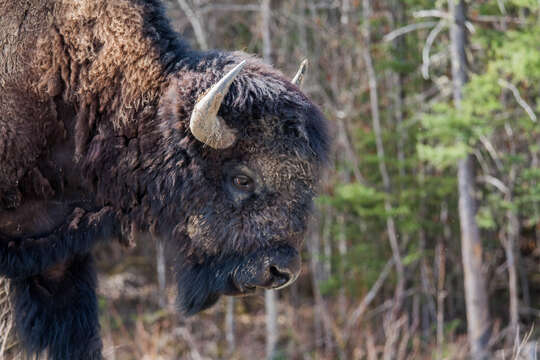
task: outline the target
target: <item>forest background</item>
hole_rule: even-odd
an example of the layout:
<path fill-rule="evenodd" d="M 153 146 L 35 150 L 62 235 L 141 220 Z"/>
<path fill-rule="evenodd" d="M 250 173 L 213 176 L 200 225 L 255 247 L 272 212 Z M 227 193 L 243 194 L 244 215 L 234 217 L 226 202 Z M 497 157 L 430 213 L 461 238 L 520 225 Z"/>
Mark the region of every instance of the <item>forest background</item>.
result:
<path fill-rule="evenodd" d="M 167 290 L 163 250 L 147 240 L 128 252 L 113 245 L 98 252 L 102 270 L 100 302 L 106 357 L 112 359 L 466 359 L 537 359 L 540 340 L 540 0 L 431 0 L 166 0 L 167 10 L 175 28 L 196 48 L 242 50 L 259 55 L 292 78 L 303 58 L 310 61 L 303 89 L 321 108 L 331 123 L 334 142 L 331 167 L 325 177 L 304 252 L 304 268 L 298 281 L 287 289 L 234 300 L 224 298 L 213 309 L 191 318 L 179 318 L 174 309 L 174 294 Z"/>

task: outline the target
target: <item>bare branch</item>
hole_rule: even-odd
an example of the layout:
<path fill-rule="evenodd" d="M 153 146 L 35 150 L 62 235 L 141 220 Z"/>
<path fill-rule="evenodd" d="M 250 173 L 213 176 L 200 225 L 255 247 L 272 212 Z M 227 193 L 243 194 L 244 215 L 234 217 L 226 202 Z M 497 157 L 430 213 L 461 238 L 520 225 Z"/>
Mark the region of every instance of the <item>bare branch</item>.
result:
<path fill-rule="evenodd" d="M 437 22 L 433 21 L 427 21 L 429 22 L 425 22 L 410 24 L 392 31 L 384 36 L 383 39 L 386 43 L 392 41 L 398 37 L 413 31 L 429 28 L 433 27 L 437 25 Z"/>
<path fill-rule="evenodd" d="M 508 89 L 511 91 L 514 97 L 518 103 L 525 111 L 533 122 L 537 122 L 537 117 L 533 110 L 520 95 L 519 91 L 514 85 L 507 81 L 503 79 L 499 79 L 498 82 L 501 87 Z"/>
<path fill-rule="evenodd" d="M 448 22 L 442 20 L 437 23 L 435 28 L 430 32 L 426 40 L 426 42 L 423 48 L 422 55 L 423 60 L 422 69 L 422 74 L 425 79 L 429 78 L 430 55 L 430 51 L 434 41 L 440 32 L 444 29 Z"/>
<path fill-rule="evenodd" d="M 506 11 L 504 3 L 504 0 L 497 0 L 497 2 L 500 12 L 504 15 L 506 15 L 507 12 Z"/>
<path fill-rule="evenodd" d="M 260 11 L 260 5 L 256 4 L 213 4 L 205 6 L 200 9 L 200 13 L 204 14 L 210 12 L 214 11 L 231 12 L 256 12 Z"/>
<path fill-rule="evenodd" d="M 527 22 L 523 20 L 518 18 L 517 18 L 506 16 L 483 15 L 482 15 L 479 15 L 472 17 L 469 19 L 473 22 L 503 22 L 520 24 L 524 24 Z"/>
<path fill-rule="evenodd" d="M 307 72 L 308 60 L 304 59 L 301 64 L 296 74 L 291 82 L 296 85 L 300 87 L 301 87 L 305 78 L 306 70 Z"/>
<path fill-rule="evenodd" d="M 413 13 L 413 17 L 417 18 L 434 17 L 435 17 L 448 20 L 452 18 L 451 17 L 449 13 L 439 10 L 434 9 L 432 10 L 421 10 L 414 12 Z"/>
<path fill-rule="evenodd" d="M 480 141 L 486 149 L 490 155 L 492 159 L 493 159 L 498 170 L 501 171 L 503 170 L 503 166 L 500 160 L 500 158 L 495 148 L 491 143 L 484 135 L 480 135 L 479 138 Z"/>
<path fill-rule="evenodd" d="M 520 313 L 527 315 L 531 315 L 540 318 L 540 310 L 534 308 L 526 307 L 522 307 L 519 309 Z"/>
<path fill-rule="evenodd" d="M 439 10 L 421 10 L 413 13 L 413 17 L 417 18 L 434 17 L 449 20 L 451 20 L 451 16 L 449 13 Z M 469 32 L 474 33 L 475 31 L 474 25 L 469 21 L 465 21 L 465 25 Z"/>
<path fill-rule="evenodd" d="M 348 320 L 346 325 L 344 334 L 347 336 L 351 333 L 352 327 L 355 325 L 365 312 L 370 304 L 374 299 L 378 292 L 381 288 L 389 274 L 391 269 L 394 264 L 394 260 L 392 257 L 385 265 L 374 284 L 369 291 L 364 297 L 360 303 L 352 313 Z"/>
<path fill-rule="evenodd" d="M 527 358 L 532 359 L 536 359 L 537 349 L 537 340 L 529 341 L 534 332 L 534 321 L 533 325 L 525 335 L 521 342 L 517 333 L 516 336 L 512 357 L 514 359 Z"/>
<path fill-rule="evenodd" d="M 475 29 L 474 25 L 469 21 L 465 21 L 465 26 L 470 33 L 474 34 L 476 30 Z"/>
<path fill-rule="evenodd" d="M 484 173 L 489 173 L 489 167 L 483 156 L 481 151 L 480 150 L 475 148 L 472 151 Z"/>
<path fill-rule="evenodd" d="M 480 180 L 495 187 L 505 195 L 508 195 L 510 192 L 509 188 L 500 180 L 490 175 L 484 175 L 478 178 Z"/>
<path fill-rule="evenodd" d="M 200 18 L 197 13 L 193 10 L 186 0 L 177 0 L 179 5 L 185 13 L 187 18 L 190 22 L 194 31 L 199 47 L 203 50 L 208 50 L 208 45 L 205 33 Z"/>
<path fill-rule="evenodd" d="M 200 347 L 191 334 L 191 330 L 190 332 L 186 327 L 182 326 L 175 329 L 174 330 L 174 334 L 179 337 L 186 341 L 186 342 L 189 346 L 190 352 L 191 357 L 195 360 L 202 360 L 203 358 L 200 353 L 199 349 Z"/>

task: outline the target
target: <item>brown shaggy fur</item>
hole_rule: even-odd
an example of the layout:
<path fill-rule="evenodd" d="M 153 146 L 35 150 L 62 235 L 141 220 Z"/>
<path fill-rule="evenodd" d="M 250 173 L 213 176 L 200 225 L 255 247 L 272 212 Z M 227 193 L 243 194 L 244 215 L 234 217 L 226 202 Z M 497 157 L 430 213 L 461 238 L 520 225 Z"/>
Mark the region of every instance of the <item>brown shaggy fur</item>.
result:
<path fill-rule="evenodd" d="M 64 132 L 62 128 L 71 124 L 56 123 L 55 103 L 50 100 L 60 96 L 67 102 L 76 104 L 75 132 L 76 136 L 75 155 L 80 158 L 89 137 L 89 132 L 95 125 L 97 117 L 107 117 L 117 129 L 128 129 L 137 112 L 156 104 L 167 83 L 162 55 L 153 42 L 157 34 L 151 34 L 153 29 L 145 26 L 145 18 L 151 17 L 156 10 L 153 5 L 128 0 L 106 1 L 42 1 L 28 2 L 0 1 L 0 43 L 3 49 L 0 65 L 0 90 L 3 95 L 0 99 L 0 188 L 0 196 L 17 192 L 16 185 L 26 170 L 33 165 L 43 149 L 57 139 L 58 132 Z M 18 204 L 12 200 L 13 207 Z"/>

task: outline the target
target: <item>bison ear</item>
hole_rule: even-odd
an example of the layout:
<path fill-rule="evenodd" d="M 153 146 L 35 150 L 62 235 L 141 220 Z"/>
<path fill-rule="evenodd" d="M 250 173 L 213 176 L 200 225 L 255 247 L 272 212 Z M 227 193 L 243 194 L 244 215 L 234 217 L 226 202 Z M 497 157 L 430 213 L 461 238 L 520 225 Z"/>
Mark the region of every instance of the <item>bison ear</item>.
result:
<path fill-rule="evenodd" d="M 196 139 L 215 149 L 224 149 L 233 145 L 236 140 L 237 135 L 235 130 L 228 127 L 224 120 L 218 114 L 219 110 L 224 99 L 227 94 L 232 83 L 247 61 L 244 60 L 230 71 L 214 85 L 210 89 L 204 96 L 197 101 L 193 110 L 190 121 L 190 130 Z"/>

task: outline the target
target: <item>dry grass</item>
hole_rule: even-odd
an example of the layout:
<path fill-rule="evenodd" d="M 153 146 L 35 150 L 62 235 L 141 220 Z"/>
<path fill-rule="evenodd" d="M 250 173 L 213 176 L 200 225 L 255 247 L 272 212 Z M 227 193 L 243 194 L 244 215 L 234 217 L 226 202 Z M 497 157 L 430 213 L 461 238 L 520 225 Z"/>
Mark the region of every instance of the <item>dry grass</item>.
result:
<path fill-rule="evenodd" d="M 167 306 L 161 307 L 157 287 L 143 275 L 123 271 L 113 275 L 101 277 L 99 290 L 101 319 L 105 358 L 109 360 L 162 360 L 185 359 L 201 360 L 212 359 L 227 359 L 236 360 L 265 358 L 265 322 L 263 298 L 259 296 L 240 299 L 235 302 L 236 346 L 232 351 L 228 348 L 225 332 L 225 303 L 221 302 L 215 307 L 191 318 L 182 318 L 177 315 L 174 306 L 174 291 L 167 294 Z M 285 301 L 280 302 L 280 315 L 278 319 L 280 330 L 279 352 L 278 359 L 335 359 L 335 349 L 324 349 L 315 337 L 313 307 L 305 303 L 295 307 L 290 304 L 290 295 L 285 291 Z M 380 338 L 380 330 L 374 326 L 371 341 L 365 341 L 367 326 L 353 333 L 354 343 L 350 359 L 372 359 L 382 358 L 384 346 Z M 11 348 L 10 355 L 0 356 L 0 360 L 14 360 L 19 358 L 13 355 L 16 343 L 4 337 L 11 329 L 10 306 L 7 296 L 10 287 L 6 280 L 0 278 L 0 349 Z M 516 339 L 514 348 L 495 351 L 492 358 L 503 360 L 536 360 L 536 352 L 533 328 Z M 449 340 L 440 359 L 455 360 L 467 359 L 467 335 L 449 336 Z M 419 333 L 410 337 L 408 349 L 401 359 L 435 359 L 436 347 L 421 348 Z"/>
<path fill-rule="evenodd" d="M 3 277 L 0 277 L 0 360 L 13 358 L 13 354 L 16 348 L 16 341 L 13 335 L 13 322 L 11 308 L 11 304 L 9 296 L 10 290 L 10 284 L 9 280 Z"/>

